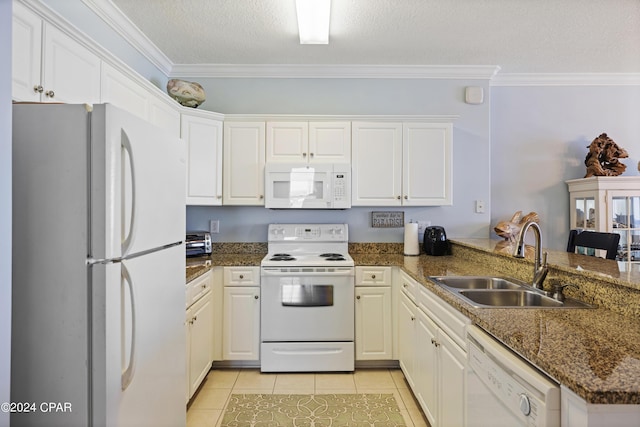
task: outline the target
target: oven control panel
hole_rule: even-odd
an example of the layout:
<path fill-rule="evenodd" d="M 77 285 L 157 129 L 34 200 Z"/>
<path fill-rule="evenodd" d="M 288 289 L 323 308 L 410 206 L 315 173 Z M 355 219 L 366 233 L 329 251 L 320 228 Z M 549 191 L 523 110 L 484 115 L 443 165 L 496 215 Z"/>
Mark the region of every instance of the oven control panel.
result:
<path fill-rule="evenodd" d="M 348 241 L 348 224 L 270 224 L 268 232 L 268 241 L 315 241 L 319 242 L 326 241 Z"/>

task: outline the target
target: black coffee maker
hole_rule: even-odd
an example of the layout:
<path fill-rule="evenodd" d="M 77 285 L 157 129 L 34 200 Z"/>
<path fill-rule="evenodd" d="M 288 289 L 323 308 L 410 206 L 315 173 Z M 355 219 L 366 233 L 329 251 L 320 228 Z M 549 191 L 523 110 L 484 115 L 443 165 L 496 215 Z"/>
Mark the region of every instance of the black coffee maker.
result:
<path fill-rule="evenodd" d="M 430 226 L 425 228 L 423 243 L 424 252 L 428 255 L 436 256 L 449 255 L 450 253 L 450 244 L 446 237 L 446 233 L 443 227 L 439 226 Z"/>

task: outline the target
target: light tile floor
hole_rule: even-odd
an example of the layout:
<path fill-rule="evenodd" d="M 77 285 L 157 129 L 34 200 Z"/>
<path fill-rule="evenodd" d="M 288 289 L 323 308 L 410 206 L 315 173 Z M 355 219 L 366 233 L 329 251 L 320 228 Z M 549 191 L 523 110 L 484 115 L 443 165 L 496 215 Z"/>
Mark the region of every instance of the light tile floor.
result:
<path fill-rule="evenodd" d="M 254 369 L 243 369 L 241 370 L 212 370 L 189 405 L 187 413 L 187 427 L 215 427 L 220 425 L 223 412 L 232 393 L 251 394 L 255 393 L 270 394 L 311 394 L 334 393 L 393 393 L 405 420 L 407 427 L 428 427 L 429 425 L 407 384 L 401 371 L 396 369 L 363 369 L 350 373 L 316 373 L 284 374 L 262 373 Z"/>

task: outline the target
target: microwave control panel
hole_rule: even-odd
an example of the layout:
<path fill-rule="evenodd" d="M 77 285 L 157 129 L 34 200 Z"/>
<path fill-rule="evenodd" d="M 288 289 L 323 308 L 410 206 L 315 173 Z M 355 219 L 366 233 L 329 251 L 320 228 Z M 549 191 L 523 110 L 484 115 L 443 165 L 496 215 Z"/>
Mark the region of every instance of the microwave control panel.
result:
<path fill-rule="evenodd" d="M 334 207 L 340 207 L 340 205 L 346 203 L 350 203 L 350 182 L 349 177 L 350 177 L 348 172 L 334 172 L 333 179 L 333 195 Z"/>

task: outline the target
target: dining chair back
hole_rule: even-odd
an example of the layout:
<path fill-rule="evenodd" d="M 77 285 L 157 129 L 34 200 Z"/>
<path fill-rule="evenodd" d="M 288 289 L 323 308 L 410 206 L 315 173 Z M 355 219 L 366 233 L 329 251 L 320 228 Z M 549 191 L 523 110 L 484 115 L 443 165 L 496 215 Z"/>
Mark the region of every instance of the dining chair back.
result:
<path fill-rule="evenodd" d="M 576 247 L 579 247 L 606 250 L 606 259 L 615 259 L 618 252 L 618 246 L 620 238 L 620 235 L 616 233 L 611 233 L 587 231 L 571 230 L 570 231 L 567 248 L 567 252 L 575 253 Z"/>

